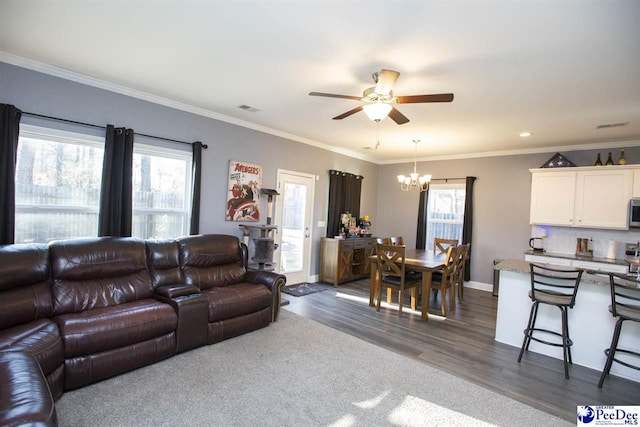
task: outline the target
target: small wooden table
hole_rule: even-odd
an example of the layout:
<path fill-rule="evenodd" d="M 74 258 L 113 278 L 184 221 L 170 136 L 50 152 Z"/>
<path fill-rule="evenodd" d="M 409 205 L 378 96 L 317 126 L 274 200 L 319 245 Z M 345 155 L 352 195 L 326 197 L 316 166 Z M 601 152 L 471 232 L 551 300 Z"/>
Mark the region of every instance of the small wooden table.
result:
<path fill-rule="evenodd" d="M 412 250 L 407 249 L 405 253 L 405 270 L 417 271 L 422 273 L 421 320 L 428 321 L 428 315 L 432 281 L 432 272 L 441 270 L 445 267 L 446 253 L 441 253 L 435 254 L 431 251 L 419 250 L 416 249 Z M 377 283 L 379 279 L 377 264 L 377 257 L 374 255 L 368 258 L 371 264 L 370 289 L 370 297 L 369 306 L 375 306 L 374 302 L 376 295 Z"/>

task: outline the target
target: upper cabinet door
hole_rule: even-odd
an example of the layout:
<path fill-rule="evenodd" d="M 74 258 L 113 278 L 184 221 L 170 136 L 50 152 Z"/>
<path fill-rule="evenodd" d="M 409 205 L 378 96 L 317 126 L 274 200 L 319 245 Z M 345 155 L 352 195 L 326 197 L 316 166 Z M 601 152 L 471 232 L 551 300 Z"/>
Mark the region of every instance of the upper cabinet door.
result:
<path fill-rule="evenodd" d="M 628 229 L 627 217 L 629 200 L 632 196 L 633 170 L 626 169 L 610 170 L 604 168 L 592 171 L 581 171 L 577 173 L 575 215 L 575 227 L 588 227 L 618 229 Z"/>
<path fill-rule="evenodd" d="M 576 188 L 576 172 L 570 171 L 534 173 L 532 177 L 530 220 L 531 224 L 574 226 L 574 211 Z"/>

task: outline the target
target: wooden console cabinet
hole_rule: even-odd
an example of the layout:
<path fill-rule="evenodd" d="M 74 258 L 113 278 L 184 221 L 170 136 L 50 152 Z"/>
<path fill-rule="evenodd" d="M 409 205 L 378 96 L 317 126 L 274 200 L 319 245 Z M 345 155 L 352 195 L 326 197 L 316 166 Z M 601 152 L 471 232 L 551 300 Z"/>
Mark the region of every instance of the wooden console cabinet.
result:
<path fill-rule="evenodd" d="M 368 277 L 370 273 L 370 265 L 367 258 L 375 253 L 375 238 L 363 238 L 342 239 L 324 238 L 321 239 L 320 270 L 320 282 L 333 284 L 336 288 L 341 283 Z"/>

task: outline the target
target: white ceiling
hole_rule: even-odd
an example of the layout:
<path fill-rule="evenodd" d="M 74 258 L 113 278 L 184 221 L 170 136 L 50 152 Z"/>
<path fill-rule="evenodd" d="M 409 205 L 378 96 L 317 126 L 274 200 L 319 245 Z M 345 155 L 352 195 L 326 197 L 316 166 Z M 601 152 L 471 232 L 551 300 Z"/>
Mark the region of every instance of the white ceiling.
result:
<path fill-rule="evenodd" d="M 0 60 L 95 84 L 311 144 L 332 147 L 379 164 L 413 159 L 413 139 L 419 139 L 418 158 L 432 159 L 576 149 L 640 145 L 640 1 L 634 0 L 341 0 L 237 0 L 233 1 L 177 0 L 1 0 L 0 5 Z M 452 103 L 402 104 L 397 107 L 411 122 L 398 126 L 388 117 L 377 126 L 361 112 L 343 120 L 330 119 L 357 106 L 359 101 L 307 96 L 312 91 L 360 96 L 363 90 L 373 85 L 371 74 L 385 67 L 402 73 L 394 88 L 395 96 L 452 92 L 456 96 Z M 628 126 L 596 130 L 596 125 L 629 122 Z M 256 113 L 236 108 L 243 104 L 256 108 Z M 527 139 L 517 136 L 526 129 L 534 134 Z M 372 150 L 379 136 L 380 147 Z"/>

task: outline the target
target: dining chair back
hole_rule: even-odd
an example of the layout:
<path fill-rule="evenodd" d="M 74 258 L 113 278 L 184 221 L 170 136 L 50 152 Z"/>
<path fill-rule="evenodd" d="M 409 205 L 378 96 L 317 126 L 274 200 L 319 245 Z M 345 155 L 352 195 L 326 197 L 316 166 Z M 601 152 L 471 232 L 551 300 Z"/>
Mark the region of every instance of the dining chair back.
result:
<path fill-rule="evenodd" d="M 399 245 L 404 246 L 405 244 L 402 236 L 395 236 L 397 237 L 392 237 L 390 238 L 392 246 L 393 245 Z"/>
<path fill-rule="evenodd" d="M 376 294 L 376 311 L 380 310 L 382 295 L 382 287 L 385 287 L 398 290 L 398 315 L 402 317 L 402 311 L 404 300 L 404 291 L 411 288 L 411 306 L 415 311 L 417 304 L 417 291 L 420 280 L 412 275 L 406 273 L 406 269 L 405 246 L 387 245 L 376 243 L 376 252 L 378 271 L 377 289 Z"/>
<path fill-rule="evenodd" d="M 376 241 L 378 244 L 391 245 L 392 243 L 391 238 L 389 237 L 378 237 L 377 236 Z"/>
<path fill-rule="evenodd" d="M 435 237 L 437 238 L 434 238 L 433 246 L 433 250 L 434 254 L 439 253 L 445 253 L 449 247 L 458 245 L 458 240 L 456 239 L 449 239 L 441 238 Z"/>

